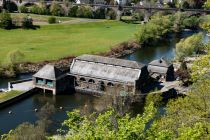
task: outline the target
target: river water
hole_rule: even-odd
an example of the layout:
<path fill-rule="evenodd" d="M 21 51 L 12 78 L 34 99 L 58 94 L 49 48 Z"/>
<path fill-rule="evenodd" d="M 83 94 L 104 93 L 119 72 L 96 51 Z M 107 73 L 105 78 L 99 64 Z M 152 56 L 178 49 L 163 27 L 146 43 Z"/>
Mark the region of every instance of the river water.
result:
<path fill-rule="evenodd" d="M 35 108 L 40 109 L 44 104 L 48 103 L 52 104 L 56 108 L 55 113 L 52 118 L 54 124 L 50 128 L 53 133 L 55 133 L 56 129 L 61 128 L 60 124 L 67 118 L 66 111 L 70 111 L 74 109 L 80 109 L 83 113 L 87 114 L 93 111 L 102 111 L 106 106 L 110 105 L 109 100 L 103 99 L 103 98 L 84 95 L 78 93 L 74 94 L 70 93 L 66 93 L 65 95 L 60 95 L 54 96 L 46 94 L 39 93 L 3 109 L 0 109 L 0 135 L 6 133 L 11 129 L 13 129 L 23 122 L 27 122 L 34 123 L 38 120 L 38 115 L 34 110 Z M 171 61 L 174 57 L 174 48 L 176 43 L 181 39 L 191 35 L 196 32 L 190 31 L 186 31 L 178 35 L 172 34 L 164 41 L 160 42 L 154 46 L 150 46 L 142 48 L 138 50 L 132 54 L 122 57 L 122 59 L 134 60 L 146 64 L 155 59 L 158 59 L 162 57 Z M 0 88 L 6 88 L 8 81 L 30 78 L 32 74 L 21 74 L 17 78 L 9 79 L 0 79 Z M 143 107 L 142 103 L 132 105 L 130 108 L 121 108 L 121 112 L 122 111 L 127 109 L 135 113 L 141 113 Z M 206 35 L 204 41 L 209 40 Z M 11 110 L 13 113 L 11 114 L 7 113 Z M 61 110 L 58 108 L 62 107 L 65 109 Z"/>

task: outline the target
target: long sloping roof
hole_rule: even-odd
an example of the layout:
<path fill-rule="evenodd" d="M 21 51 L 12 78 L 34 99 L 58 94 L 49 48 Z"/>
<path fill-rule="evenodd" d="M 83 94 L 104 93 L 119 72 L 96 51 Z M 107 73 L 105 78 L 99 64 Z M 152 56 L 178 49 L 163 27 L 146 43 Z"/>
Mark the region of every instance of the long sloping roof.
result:
<path fill-rule="evenodd" d="M 55 67 L 54 65 L 50 65 L 48 64 L 46 65 L 42 68 L 35 74 L 32 76 L 45 79 L 53 80 L 57 80 L 56 79 L 63 74 L 63 72 Z"/>
<path fill-rule="evenodd" d="M 139 63 L 135 61 L 132 61 L 121 59 L 112 58 L 99 56 L 95 55 L 82 55 L 74 59 L 79 60 L 80 60 L 92 62 L 107 64 L 112 65 L 125 67 L 130 68 L 136 69 L 140 69 L 146 65 Z"/>
<path fill-rule="evenodd" d="M 127 82 L 134 82 L 139 79 L 139 78 L 141 71 L 140 69 L 134 69 L 121 67 L 117 67 L 112 65 L 107 65 L 100 63 L 87 62 L 85 61 L 76 60 L 72 65 L 70 70 L 70 74 L 77 75 L 85 76 L 95 78 L 103 79 L 112 81 Z"/>

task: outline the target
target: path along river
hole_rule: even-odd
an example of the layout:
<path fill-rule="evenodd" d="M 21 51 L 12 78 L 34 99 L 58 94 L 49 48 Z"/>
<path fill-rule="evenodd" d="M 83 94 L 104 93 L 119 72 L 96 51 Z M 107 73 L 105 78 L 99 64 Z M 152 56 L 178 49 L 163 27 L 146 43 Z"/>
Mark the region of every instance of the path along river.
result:
<path fill-rule="evenodd" d="M 48 102 L 49 103 L 55 105 L 56 111 L 53 117 L 53 124 L 50 129 L 54 133 L 56 129 L 60 128 L 60 124 L 63 120 L 67 118 L 66 111 L 70 111 L 74 109 L 81 109 L 85 113 L 90 113 L 93 111 L 99 111 L 103 110 L 106 105 L 110 103 L 108 102 L 110 101 L 102 99 L 86 95 L 82 95 L 78 93 L 74 94 L 70 93 L 66 93 L 65 95 L 60 95 L 54 96 L 42 93 L 38 93 L 30 97 L 12 105 L 3 109 L 0 109 L 0 135 L 7 132 L 11 129 L 13 129 L 23 122 L 27 122 L 34 123 L 38 120 L 37 114 L 34 110 L 35 108 L 39 109 Z M 174 58 L 174 48 L 176 43 L 181 39 L 191 35 L 196 32 L 190 31 L 185 31 L 178 35 L 172 34 L 164 41 L 160 42 L 154 46 L 150 46 L 139 49 L 135 53 L 122 57 L 122 59 L 134 60 L 145 64 L 155 59 L 159 59 L 159 58 L 163 57 L 170 60 Z M 30 78 L 32 74 L 23 74 L 13 79 L 0 79 L 0 88 L 6 88 L 8 81 Z M 129 110 L 135 113 L 140 113 L 143 105 L 141 104 L 134 104 Z M 58 108 L 62 106 L 65 109 L 61 110 Z M 206 35 L 204 41 L 209 40 Z M 8 114 L 10 110 L 14 113 Z"/>

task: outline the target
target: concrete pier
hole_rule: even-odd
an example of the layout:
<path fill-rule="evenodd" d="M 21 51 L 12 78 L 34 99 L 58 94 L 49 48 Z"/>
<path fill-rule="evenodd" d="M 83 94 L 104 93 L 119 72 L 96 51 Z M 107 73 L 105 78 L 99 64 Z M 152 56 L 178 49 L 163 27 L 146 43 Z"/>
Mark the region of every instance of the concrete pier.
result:
<path fill-rule="evenodd" d="M 8 84 L 8 89 L 9 91 L 13 90 L 22 91 L 27 91 L 33 88 L 33 83 L 32 79 L 25 79 L 27 80 L 22 80 L 10 82 Z"/>

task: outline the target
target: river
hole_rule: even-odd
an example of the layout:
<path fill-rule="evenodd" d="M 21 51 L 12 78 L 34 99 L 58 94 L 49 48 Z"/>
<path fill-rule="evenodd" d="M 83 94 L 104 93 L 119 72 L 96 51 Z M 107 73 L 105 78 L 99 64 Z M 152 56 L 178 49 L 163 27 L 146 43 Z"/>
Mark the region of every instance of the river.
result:
<path fill-rule="evenodd" d="M 100 111 L 104 109 L 108 105 L 110 105 L 108 100 L 97 97 L 90 96 L 77 93 L 76 94 L 68 93 L 64 95 L 60 95 L 54 96 L 46 94 L 40 93 L 34 95 L 15 104 L 0 110 L 0 135 L 6 133 L 11 129 L 13 129 L 23 122 L 35 123 L 38 119 L 37 113 L 33 110 L 36 108 L 39 109 L 48 102 L 49 103 L 54 105 L 56 109 L 55 113 L 52 118 L 53 124 L 50 129 L 54 133 L 60 126 L 61 122 L 67 118 L 66 111 L 70 111 L 74 109 L 80 109 L 87 114 L 93 111 Z M 160 42 L 154 46 L 150 46 L 142 48 L 138 50 L 132 54 L 122 57 L 122 59 L 134 60 L 146 64 L 155 59 L 163 57 L 166 59 L 171 60 L 174 58 L 174 48 L 176 43 L 181 39 L 191 35 L 196 32 L 189 31 L 185 31 L 178 35 L 172 34 L 164 41 Z M 0 79 L 0 88 L 6 88 L 8 81 L 30 78 L 33 74 L 21 74 L 17 78 L 9 79 Z M 137 113 L 141 113 L 143 105 L 140 103 L 131 106 L 130 111 Z M 206 35 L 204 41 L 209 40 Z M 7 113 L 11 110 L 13 113 L 11 114 Z M 61 107 L 65 108 L 63 110 L 59 109 Z M 122 110 L 126 110 L 123 107 Z"/>

